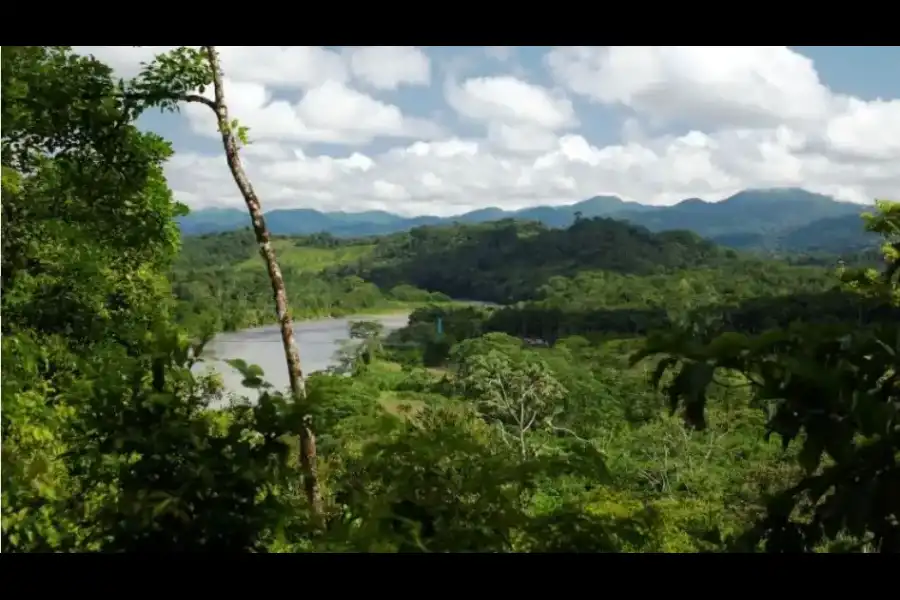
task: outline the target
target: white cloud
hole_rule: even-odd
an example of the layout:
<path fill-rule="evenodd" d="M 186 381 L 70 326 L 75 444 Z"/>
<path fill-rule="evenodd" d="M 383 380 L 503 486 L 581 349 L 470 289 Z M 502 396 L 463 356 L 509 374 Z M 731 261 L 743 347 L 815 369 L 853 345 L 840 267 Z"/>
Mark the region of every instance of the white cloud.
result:
<path fill-rule="evenodd" d="M 568 99 L 560 95 L 555 95 L 546 89 L 509 76 L 470 78 L 459 85 L 451 81 L 447 82 L 445 91 L 448 103 L 463 116 L 476 120 L 531 125 L 553 130 L 576 123 L 573 106 Z"/>
<path fill-rule="evenodd" d="M 458 114 L 467 119 L 485 124 L 489 140 L 498 147 L 507 151 L 530 153 L 549 150 L 556 143 L 556 130 L 575 126 L 578 122 L 571 101 L 563 95 L 511 76 L 471 78 L 459 84 L 452 80 L 445 82 L 445 96 L 448 103 Z"/>
<path fill-rule="evenodd" d="M 786 122 L 816 121 L 828 115 L 832 109 L 833 100 L 829 91 L 821 82 L 811 60 L 785 47 L 755 46 L 751 47 L 627 46 L 597 47 L 557 47 L 546 56 L 546 62 L 555 78 L 574 92 L 598 103 L 624 105 L 643 115 L 659 119 L 684 119 L 709 125 L 777 125 Z"/>
<path fill-rule="evenodd" d="M 513 209 L 536 204 L 565 204 L 597 194 L 617 194 L 623 198 L 666 205 L 693 196 L 716 200 L 749 186 L 761 187 L 794 185 L 860 202 L 895 192 L 899 178 L 896 169 L 884 163 L 871 163 L 861 169 L 856 163 L 837 163 L 822 153 L 796 154 L 794 150 L 802 140 L 784 128 L 772 130 L 734 130 L 712 135 L 696 131 L 681 136 L 652 139 L 643 144 L 629 143 L 597 147 L 576 133 L 559 137 L 553 149 L 535 156 L 499 153 L 488 144 L 458 139 L 415 143 L 371 155 L 351 154 L 344 158 L 298 155 L 257 165 L 255 157 L 250 156 L 249 172 L 258 185 L 263 202 L 270 208 L 289 206 L 315 207 L 324 210 L 366 210 L 379 208 L 406 214 L 456 214 L 481 207 L 496 206 Z M 219 168 L 199 168 L 194 161 L 169 169 L 174 187 L 206 198 L 239 206 L 240 200 L 224 169 L 224 160 Z"/>
<path fill-rule="evenodd" d="M 348 86 L 349 67 L 342 53 L 317 47 L 299 46 L 268 46 L 252 47 L 218 46 L 226 78 L 225 91 L 231 115 L 250 128 L 253 141 L 289 140 L 301 143 L 318 142 L 355 145 L 366 144 L 379 137 L 409 138 L 413 137 L 430 138 L 440 134 L 440 128 L 429 120 L 406 117 L 398 106 L 380 100 Z M 384 86 L 392 76 L 394 84 L 403 81 L 410 82 L 423 75 L 416 73 L 415 49 L 384 47 L 387 51 L 360 49 L 349 52 L 354 73 Z M 125 75 L 136 75 L 140 61 L 148 61 L 171 47 L 78 47 L 79 51 L 93 53 Z M 194 132 L 206 136 L 217 136 L 214 115 L 203 105 L 188 105 L 185 110 Z M 378 71 L 378 58 L 392 59 L 392 72 Z M 356 59 L 363 55 L 362 63 L 364 76 L 360 74 Z"/>
<path fill-rule="evenodd" d="M 454 214 L 485 206 L 517 208 L 529 205 L 569 203 L 601 193 L 661 205 L 694 196 L 715 200 L 747 187 L 797 186 L 863 203 L 875 197 L 896 197 L 900 174 L 900 99 L 865 100 L 831 92 L 809 59 L 786 48 L 658 48 L 630 47 L 553 49 L 544 59 L 547 71 L 563 89 L 553 89 L 516 76 L 518 54 L 499 62 L 487 57 L 507 55 L 497 50 L 477 51 L 481 76 L 451 80 L 409 93 L 403 86 L 430 83 L 429 61 L 373 60 L 399 50 L 256 47 L 222 48 L 230 112 L 251 128 L 253 143 L 244 152 L 248 170 L 266 208 L 303 206 L 327 210 L 383 209 L 406 214 Z M 191 154 L 179 147 L 167 171 L 177 196 L 194 207 L 241 204 L 222 157 Z M 95 52 L 123 73 L 134 73 L 136 63 L 165 48 L 115 48 Z M 215 137 L 215 127 L 207 108 L 193 105 L 185 111 L 191 131 Z M 435 114 L 447 107 L 461 117 L 459 131 L 450 131 L 410 114 Z M 345 148 L 323 154 L 309 143 L 342 144 Z M 390 101 L 378 94 L 395 89 Z M 442 47 L 444 63 L 453 60 Z"/>
<path fill-rule="evenodd" d="M 273 87 L 290 89 L 316 86 L 328 81 L 346 82 L 349 77 L 349 71 L 343 57 L 337 52 L 314 46 L 217 46 L 223 70 L 230 78 L 244 82 L 259 83 Z M 138 74 L 140 62 L 149 62 L 157 55 L 171 50 L 176 46 L 74 46 L 75 51 L 86 54 L 92 53 L 124 75 L 131 76 Z"/>
<path fill-rule="evenodd" d="M 513 152 L 534 153 L 548 150 L 554 147 L 558 138 L 552 131 L 533 125 L 512 125 L 501 122 L 490 122 L 488 126 L 488 140 L 499 147 Z"/>
<path fill-rule="evenodd" d="M 828 145 L 838 152 L 858 157 L 900 161 L 900 100 L 864 102 L 854 98 L 849 98 L 841 111 L 829 120 L 824 134 Z"/>
<path fill-rule="evenodd" d="M 406 117 L 397 106 L 376 99 L 337 81 L 328 81 L 305 92 L 297 102 L 276 98 L 262 84 L 225 80 L 224 88 L 231 115 L 250 129 L 250 136 L 254 141 L 287 140 L 301 143 L 318 142 L 353 145 L 366 144 L 379 137 L 409 138 L 414 137 L 430 138 L 439 135 L 441 131 L 437 125 L 424 119 Z M 186 111 L 195 132 L 207 136 L 217 136 L 214 114 L 205 106 L 196 104 L 187 106 Z"/>
<path fill-rule="evenodd" d="M 408 191 L 401 185 L 379 179 L 373 182 L 372 189 L 376 198 L 393 201 L 403 200 L 407 200 L 411 197 Z"/>
<path fill-rule="evenodd" d="M 306 88 L 321 85 L 327 82 L 346 82 L 349 77 L 347 66 L 338 52 L 314 46 L 218 46 L 224 72 L 234 80 L 258 83 L 277 88 Z"/>
<path fill-rule="evenodd" d="M 431 75 L 429 58 L 419 49 L 413 46 L 365 46 L 352 48 L 348 52 L 351 69 L 354 75 L 366 83 L 378 89 L 391 90 L 398 88 L 401 84 L 428 85 Z"/>
<path fill-rule="evenodd" d="M 545 62 L 555 78 L 573 92 L 600 104 L 625 106 L 651 121 L 679 121 L 701 126 L 710 131 L 749 128 L 778 130 L 785 134 L 785 127 L 799 135 L 808 135 L 808 145 L 830 152 L 880 159 L 900 159 L 900 99 L 868 102 L 833 93 L 821 80 L 811 59 L 783 46 L 727 47 L 683 47 L 616 46 L 612 47 L 559 47 L 547 54 Z"/>

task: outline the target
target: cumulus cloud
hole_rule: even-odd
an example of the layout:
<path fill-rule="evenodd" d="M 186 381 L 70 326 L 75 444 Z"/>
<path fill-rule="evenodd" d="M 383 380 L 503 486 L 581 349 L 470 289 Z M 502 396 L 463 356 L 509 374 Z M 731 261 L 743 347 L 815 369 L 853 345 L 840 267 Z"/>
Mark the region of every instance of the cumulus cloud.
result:
<path fill-rule="evenodd" d="M 398 47 L 328 49 L 308 47 L 222 47 L 228 98 L 233 114 L 250 127 L 254 143 L 243 151 L 250 174 L 267 208 L 304 206 L 327 210 L 383 209 L 405 214 L 454 214 L 486 206 L 518 208 L 530 205 L 569 203 L 601 193 L 647 203 L 666 204 L 696 196 L 715 201 L 746 187 L 797 186 L 859 202 L 896 195 L 900 175 L 900 99 L 865 100 L 831 91 L 810 59 L 785 47 L 740 48 L 571 47 L 551 49 L 542 60 L 547 80 L 540 82 L 538 65 L 528 65 L 529 79 L 521 78 L 520 54 L 485 48 L 480 76 L 432 82 L 431 62 L 421 49 Z M 178 152 L 166 171 L 180 200 L 196 207 L 242 204 L 221 156 Z M 125 74 L 135 73 L 137 63 L 166 48 L 97 47 L 95 54 Z M 216 134 L 207 108 L 193 105 L 185 111 L 190 129 L 200 135 Z M 457 124 L 441 126 L 413 115 L 436 114 L 447 107 L 460 118 Z M 313 144 L 322 142 L 344 146 L 326 152 Z M 405 87 L 422 86 L 408 97 Z"/>
<path fill-rule="evenodd" d="M 254 140 L 287 140 L 299 142 L 318 142 L 353 145 L 366 144 L 379 137 L 409 138 L 414 137 L 434 137 L 441 133 L 440 127 L 426 120 L 406 117 L 398 106 L 374 98 L 333 79 L 304 92 L 298 102 L 275 98 L 265 86 L 256 83 L 227 80 L 223 84 L 231 114 L 248 127 Z M 186 110 L 194 131 L 202 135 L 217 136 L 215 115 L 204 105 L 189 105 Z"/>
<path fill-rule="evenodd" d="M 342 56 L 337 52 L 315 46 L 218 46 L 223 70 L 232 78 L 239 81 L 252 82 L 276 88 L 306 88 L 321 85 L 328 82 L 346 82 L 349 77 L 349 71 Z"/>
<path fill-rule="evenodd" d="M 462 115 L 476 120 L 508 122 L 538 126 L 553 130 L 575 122 L 573 106 L 567 98 L 552 94 L 544 88 L 520 80 L 510 76 L 471 78 L 458 85 L 451 81 L 447 83 L 446 95 L 448 103 Z"/>
<path fill-rule="evenodd" d="M 785 47 L 754 47 L 624 46 L 598 47 L 573 46 L 557 48 L 548 53 L 545 60 L 555 78 L 576 93 L 601 104 L 621 104 L 653 119 L 683 119 L 715 126 L 777 125 L 787 122 L 819 121 L 832 111 L 833 100 L 829 91 L 821 82 L 811 60 Z"/>
<path fill-rule="evenodd" d="M 900 99 L 865 101 L 832 92 L 821 80 L 811 59 L 783 46 L 729 47 L 638 46 L 588 47 L 557 47 L 546 55 L 545 62 L 554 78 L 574 93 L 599 104 L 623 106 L 652 121 L 678 121 L 713 131 L 770 129 L 790 138 L 785 126 L 793 133 L 792 140 L 804 135 L 807 143 L 791 146 L 791 152 L 801 152 L 805 149 L 878 160 L 900 160 Z"/>
<path fill-rule="evenodd" d="M 428 85 L 431 75 L 429 58 L 419 49 L 413 46 L 365 46 L 350 49 L 348 53 L 351 70 L 355 76 L 367 84 L 378 89 L 391 90 L 398 88 L 401 84 Z"/>
<path fill-rule="evenodd" d="M 339 52 L 315 46 L 218 46 L 222 67 L 229 77 L 244 82 L 252 82 L 279 88 L 302 88 L 318 85 L 328 81 L 348 81 L 349 71 L 344 59 Z M 157 55 L 171 50 L 176 46 L 74 46 L 75 51 L 84 54 L 93 54 L 127 77 L 138 74 L 141 62 L 150 62 Z"/>
<path fill-rule="evenodd" d="M 406 214 L 455 214 L 490 205 L 513 209 L 536 204 L 565 204 L 597 194 L 616 194 L 628 199 L 667 205 L 688 197 L 718 199 L 751 185 L 766 187 L 793 185 L 859 202 L 867 202 L 874 196 L 887 196 L 896 189 L 897 171 L 873 163 L 860 169 L 859 164 L 839 164 L 818 153 L 795 157 L 789 149 L 798 142 L 785 128 L 773 130 L 735 130 L 713 136 L 695 130 L 681 136 L 655 139 L 643 144 L 619 144 L 597 147 L 578 134 L 563 135 L 553 149 L 533 157 L 498 154 L 481 141 L 456 139 L 416 143 L 369 155 L 357 153 L 338 158 L 297 154 L 259 163 L 251 159 L 249 171 L 264 186 L 260 192 L 269 207 L 308 206 L 331 210 L 359 210 L 384 209 Z M 177 188 L 213 199 L 215 204 L 226 202 L 239 207 L 241 202 L 222 165 L 200 170 L 191 162 L 189 166 L 172 165 L 170 175 Z"/>
<path fill-rule="evenodd" d="M 405 116 L 398 106 L 378 99 L 349 85 L 350 72 L 377 87 L 392 87 L 400 83 L 427 82 L 428 63 L 421 64 L 417 55 L 422 53 L 411 47 L 352 48 L 346 56 L 339 51 L 307 46 L 219 46 L 223 70 L 226 74 L 225 89 L 231 115 L 249 127 L 254 141 L 287 140 L 299 143 L 366 144 L 379 137 L 428 139 L 441 135 L 441 128 L 427 119 Z M 75 48 L 79 52 L 93 54 L 127 76 L 138 74 L 140 62 L 147 62 L 173 47 L 94 46 Z M 206 136 L 217 137 L 215 117 L 207 107 L 195 104 L 184 107 L 192 132 Z"/>
<path fill-rule="evenodd" d="M 462 117 L 484 124 L 487 128 L 488 139 L 501 148 L 512 151 L 527 152 L 547 150 L 556 143 L 555 131 L 574 126 L 578 123 L 571 101 L 561 94 L 511 76 L 471 78 L 459 84 L 449 79 L 445 85 L 445 96 L 448 104 Z"/>
<path fill-rule="evenodd" d="M 842 110 L 830 118 L 825 129 L 826 144 L 836 151 L 854 157 L 893 161 L 900 160 L 900 100 L 864 102 L 854 98 L 847 98 Z"/>

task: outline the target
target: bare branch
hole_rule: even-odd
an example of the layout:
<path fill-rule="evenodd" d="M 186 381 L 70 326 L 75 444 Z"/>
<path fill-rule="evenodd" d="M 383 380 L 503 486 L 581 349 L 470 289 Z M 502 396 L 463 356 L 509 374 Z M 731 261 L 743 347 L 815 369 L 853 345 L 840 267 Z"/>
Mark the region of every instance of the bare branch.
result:
<path fill-rule="evenodd" d="M 214 101 L 210 99 L 200 95 L 196 94 L 186 94 L 181 99 L 187 102 L 204 104 L 205 105 L 215 112 L 216 110 L 216 105 Z"/>
<path fill-rule="evenodd" d="M 553 430 L 561 432 L 570 435 L 577 440 L 586 444 L 593 444 L 588 440 L 581 437 L 571 429 L 555 425 L 551 421 L 547 420 L 547 426 Z"/>

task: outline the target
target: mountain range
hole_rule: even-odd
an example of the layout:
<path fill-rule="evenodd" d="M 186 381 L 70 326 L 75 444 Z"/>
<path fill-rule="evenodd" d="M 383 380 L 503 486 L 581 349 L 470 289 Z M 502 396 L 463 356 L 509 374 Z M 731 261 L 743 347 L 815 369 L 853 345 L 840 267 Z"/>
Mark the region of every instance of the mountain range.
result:
<path fill-rule="evenodd" d="M 318 211 L 313 209 L 278 209 L 265 213 L 271 233 L 285 235 L 305 235 L 324 232 L 340 237 L 356 237 L 394 233 L 420 226 L 458 223 L 477 223 L 510 219 L 538 221 L 552 228 L 567 227 L 578 218 L 605 217 L 628 221 L 655 231 L 688 230 L 722 245 L 738 249 L 790 252 L 841 252 L 862 250 L 871 246 L 876 237 L 863 231 L 860 215 L 867 210 L 863 205 L 838 201 L 830 197 L 796 188 L 749 189 L 717 202 L 708 202 L 698 198 L 690 198 L 670 206 L 652 206 L 626 201 L 614 196 L 596 196 L 571 205 L 534 207 L 513 211 L 490 207 L 451 217 L 424 216 L 406 217 L 383 211 L 371 211 L 355 213 Z M 180 225 L 184 235 L 196 235 L 228 231 L 250 226 L 246 211 L 235 209 L 202 209 L 181 218 Z"/>

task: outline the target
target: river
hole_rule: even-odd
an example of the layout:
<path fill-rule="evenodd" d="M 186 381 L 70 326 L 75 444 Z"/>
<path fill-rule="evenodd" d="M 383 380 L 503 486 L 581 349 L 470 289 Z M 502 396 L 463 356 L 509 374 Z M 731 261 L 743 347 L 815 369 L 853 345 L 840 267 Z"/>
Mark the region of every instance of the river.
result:
<path fill-rule="evenodd" d="M 208 343 L 203 352 L 204 361 L 194 366 L 194 372 L 203 372 L 210 368 L 219 372 L 223 378 L 226 392 L 255 398 L 256 393 L 241 386 L 242 376 L 224 360 L 243 359 L 249 364 L 259 365 L 265 373 L 264 378 L 278 390 L 288 390 L 289 382 L 279 327 L 275 325 L 219 334 Z M 375 321 L 383 325 L 386 333 L 404 327 L 408 322 L 409 313 L 396 313 L 384 315 L 361 315 L 342 318 L 331 318 L 294 322 L 295 337 L 305 375 L 325 369 L 334 364 L 334 355 L 340 346 L 340 342 L 349 338 L 349 322 L 362 320 Z"/>

